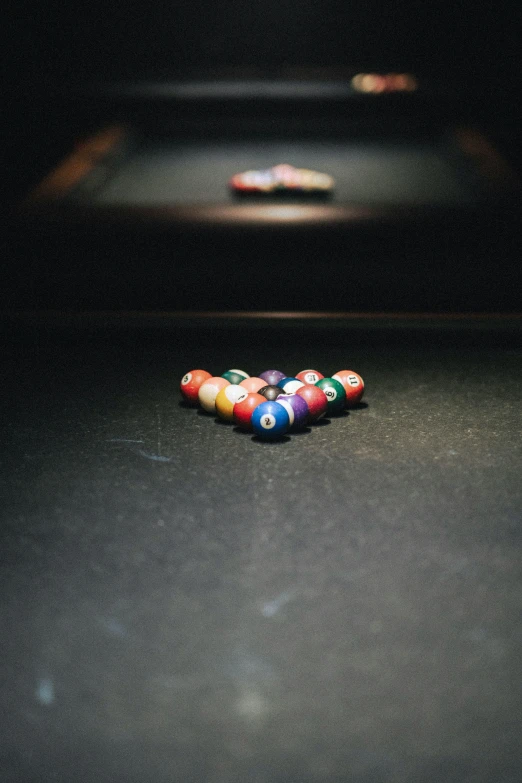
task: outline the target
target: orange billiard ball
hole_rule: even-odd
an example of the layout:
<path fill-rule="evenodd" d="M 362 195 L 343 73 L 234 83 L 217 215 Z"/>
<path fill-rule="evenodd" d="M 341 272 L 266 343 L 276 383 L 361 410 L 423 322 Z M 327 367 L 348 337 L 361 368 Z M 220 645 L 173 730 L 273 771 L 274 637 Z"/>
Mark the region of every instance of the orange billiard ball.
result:
<path fill-rule="evenodd" d="M 331 377 L 340 382 L 343 386 L 346 392 L 346 407 L 353 407 L 362 399 L 364 392 L 364 382 L 360 375 L 351 370 L 339 370 Z"/>
<path fill-rule="evenodd" d="M 192 404 L 197 404 L 199 389 L 203 383 L 212 377 L 210 373 L 204 370 L 198 369 L 190 371 L 183 376 L 180 383 L 180 390 L 182 395 L 186 401 Z"/>
<path fill-rule="evenodd" d="M 258 377 L 254 376 L 241 381 L 239 385 L 246 389 L 247 393 L 253 393 L 257 392 L 266 385 L 266 381 Z"/>

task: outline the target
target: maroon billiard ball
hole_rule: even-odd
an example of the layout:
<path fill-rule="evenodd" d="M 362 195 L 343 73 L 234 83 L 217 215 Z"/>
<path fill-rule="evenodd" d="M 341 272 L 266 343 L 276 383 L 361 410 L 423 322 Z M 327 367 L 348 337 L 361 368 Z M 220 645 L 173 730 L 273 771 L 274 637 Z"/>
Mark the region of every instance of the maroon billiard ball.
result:
<path fill-rule="evenodd" d="M 318 386 L 305 385 L 297 390 L 296 394 L 303 398 L 308 405 L 309 413 L 308 421 L 311 423 L 316 421 L 326 413 L 328 400 L 326 394 Z"/>

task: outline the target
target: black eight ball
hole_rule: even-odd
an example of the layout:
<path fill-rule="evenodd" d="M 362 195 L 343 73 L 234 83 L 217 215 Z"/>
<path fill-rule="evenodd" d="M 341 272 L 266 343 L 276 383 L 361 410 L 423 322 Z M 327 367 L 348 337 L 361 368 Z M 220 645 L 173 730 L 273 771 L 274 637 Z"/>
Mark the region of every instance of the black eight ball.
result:
<path fill-rule="evenodd" d="M 273 401 L 277 399 L 277 397 L 285 393 L 281 387 L 274 385 L 267 385 L 259 389 L 258 393 L 262 395 L 268 401 Z"/>

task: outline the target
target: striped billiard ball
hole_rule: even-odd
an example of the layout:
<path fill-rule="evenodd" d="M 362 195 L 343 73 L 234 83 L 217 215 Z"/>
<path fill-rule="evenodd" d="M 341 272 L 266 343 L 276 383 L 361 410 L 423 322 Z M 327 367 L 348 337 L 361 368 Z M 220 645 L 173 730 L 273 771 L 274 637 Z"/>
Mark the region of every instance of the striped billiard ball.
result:
<path fill-rule="evenodd" d="M 282 379 L 276 384 L 287 394 L 295 393 L 298 389 L 304 385 L 304 382 L 294 377 L 286 377 Z"/>
<path fill-rule="evenodd" d="M 346 392 L 346 407 L 352 407 L 358 403 L 362 399 L 364 392 L 364 382 L 360 375 L 350 370 L 339 370 L 331 377 L 341 382 Z"/>
<path fill-rule="evenodd" d="M 228 380 L 222 377 L 213 376 L 204 382 L 199 388 L 198 397 L 199 402 L 204 410 L 209 413 L 215 413 L 216 411 L 215 403 L 217 395 L 224 387 L 230 385 Z"/>
<path fill-rule="evenodd" d="M 344 410 L 346 402 L 346 395 L 343 384 L 339 381 L 330 377 L 321 379 L 316 383 L 316 387 L 321 389 L 325 394 L 327 398 L 327 416 L 333 416 L 340 415 Z"/>
<path fill-rule="evenodd" d="M 238 384 L 230 384 L 218 392 L 215 401 L 216 413 L 219 418 L 225 421 L 233 421 L 233 412 L 235 404 L 243 400 L 248 396 L 248 392 Z"/>
<path fill-rule="evenodd" d="M 321 379 L 325 376 L 316 370 L 311 369 L 307 369 L 297 373 L 296 378 L 306 384 L 314 385 Z"/>
<path fill-rule="evenodd" d="M 245 371 L 238 369 L 231 369 L 222 374 L 221 378 L 222 377 L 229 381 L 233 385 L 238 385 L 244 380 L 250 377 Z"/>
<path fill-rule="evenodd" d="M 309 411 L 307 403 L 302 397 L 295 393 L 281 395 L 277 398 L 277 402 L 285 407 L 285 408 L 289 414 L 290 424 L 290 432 L 303 430 L 306 426 L 308 421 Z"/>

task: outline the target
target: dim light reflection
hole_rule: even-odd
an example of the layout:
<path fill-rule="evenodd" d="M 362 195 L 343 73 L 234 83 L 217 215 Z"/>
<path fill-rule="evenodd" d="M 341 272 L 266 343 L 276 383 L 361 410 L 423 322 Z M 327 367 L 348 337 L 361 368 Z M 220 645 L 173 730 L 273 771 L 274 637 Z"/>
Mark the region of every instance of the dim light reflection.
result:
<path fill-rule="evenodd" d="M 361 73 L 354 76 L 351 81 L 352 86 L 356 91 L 371 94 L 381 94 L 387 92 L 413 92 L 418 88 L 418 84 L 417 80 L 413 75 L 405 73 L 390 73 L 386 74 L 370 73 Z"/>
<path fill-rule="evenodd" d="M 348 219 L 363 219 L 369 216 L 370 212 L 365 208 L 359 207 L 348 208 L 330 204 L 275 204 L 256 204 L 226 205 L 214 205 L 202 206 L 197 216 L 198 222 L 205 223 L 219 221 L 230 223 L 281 225 L 287 225 L 304 223 L 309 224 L 316 222 L 345 222 L 348 214 Z M 171 211 L 166 209 L 167 215 Z"/>
<path fill-rule="evenodd" d="M 285 205 L 278 205 L 276 206 L 264 207 L 262 211 L 263 217 L 282 222 L 294 222 L 303 220 L 306 217 L 310 217 L 310 207 L 306 208 L 298 205 L 293 206 Z"/>
<path fill-rule="evenodd" d="M 236 703 L 236 709 L 238 713 L 242 718 L 250 720 L 259 720 L 265 718 L 270 711 L 269 703 L 266 699 L 259 691 L 252 688 L 242 688 L 241 693 Z"/>

